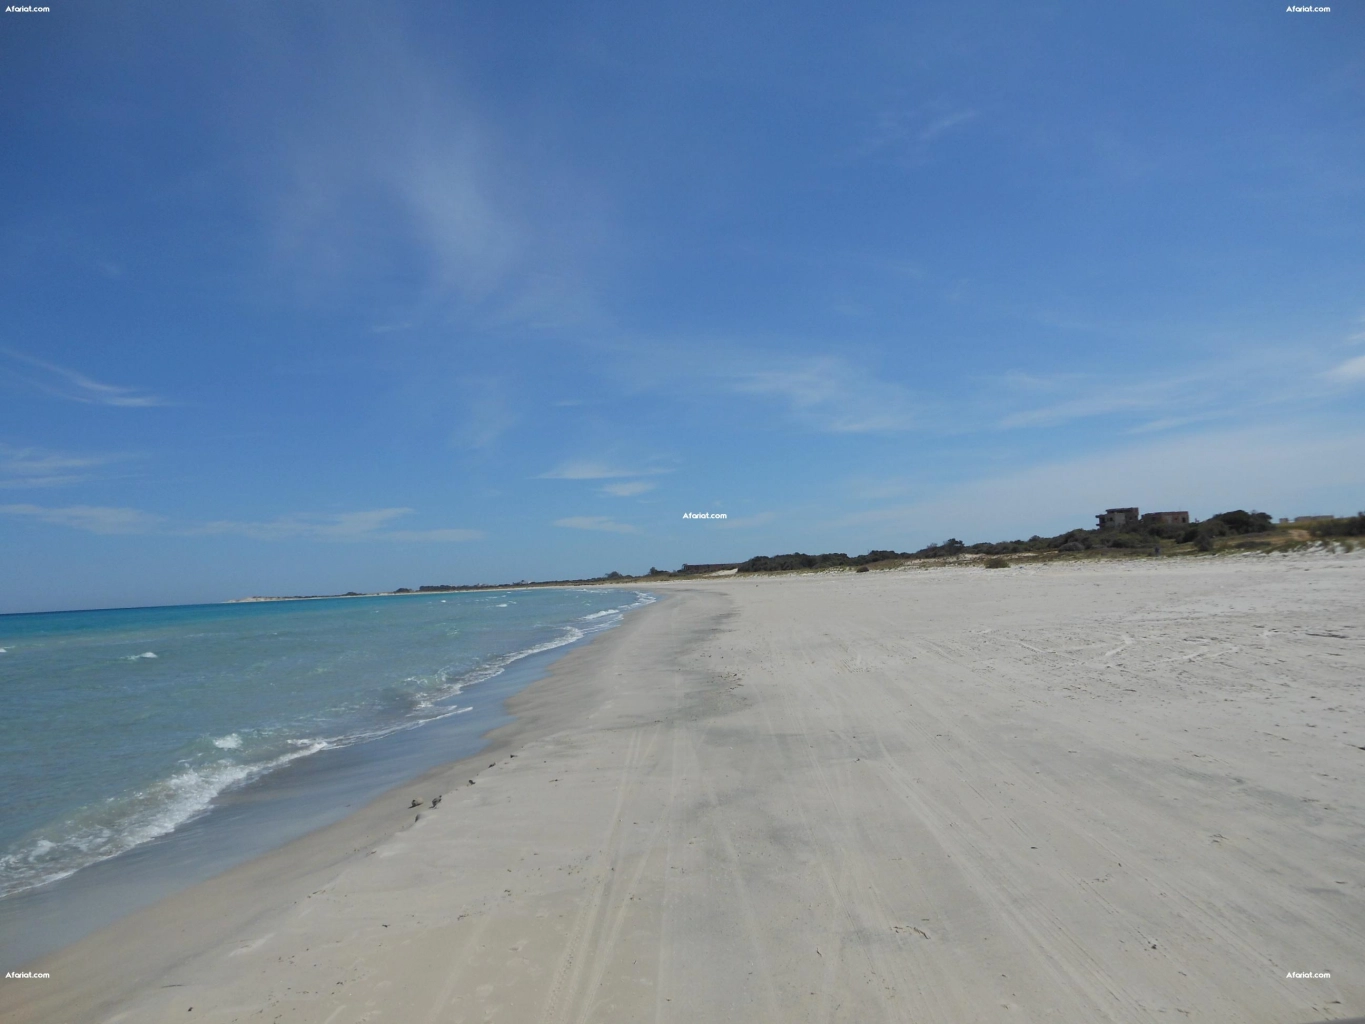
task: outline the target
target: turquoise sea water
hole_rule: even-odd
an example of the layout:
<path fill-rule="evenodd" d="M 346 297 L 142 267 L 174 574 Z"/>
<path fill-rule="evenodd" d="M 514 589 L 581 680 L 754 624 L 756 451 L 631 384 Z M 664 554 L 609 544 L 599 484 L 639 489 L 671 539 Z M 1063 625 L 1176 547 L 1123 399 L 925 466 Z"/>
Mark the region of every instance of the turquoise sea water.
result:
<path fill-rule="evenodd" d="M 0 616 L 0 865 L 0 898 L 32 890 L 165 835 L 201 816 L 227 794 L 309 755 L 389 737 L 468 710 L 478 702 L 478 686 L 528 655 L 551 650 L 616 624 L 626 610 L 652 600 L 650 595 L 593 588 L 570 588 Z"/>

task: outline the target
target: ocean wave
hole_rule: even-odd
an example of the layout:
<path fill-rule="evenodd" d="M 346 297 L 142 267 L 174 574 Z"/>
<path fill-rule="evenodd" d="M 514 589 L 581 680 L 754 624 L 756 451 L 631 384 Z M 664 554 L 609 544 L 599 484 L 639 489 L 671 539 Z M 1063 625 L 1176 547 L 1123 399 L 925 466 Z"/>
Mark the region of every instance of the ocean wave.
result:
<path fill-rule="evenodd" d="M 485 665 L 466 673 L 459 678 L 456 694 L 465 687 L 486 681 L 499 675 L 514 663 L 528 657 L 566 646 L 615 626 L 624 612 L 650 604 L 658 599 L 653 595 L 645 592 L 635 592 L 636 601 L 629 605 L 581 617 L 578 621 L 585 624 L 581 627 L 570 625 L 560 626 L 561 632 L 557 637 L 498 658 Z M 439 697 L 434 699 L 434 703 L 450 697 Z"/>
<path fill-rule="evenodd" d="M 581 617 L 581 621 L 589 621 L 613 615 L 620 615 L 620 609 L 612 608 L 588 614 Z"/>
<path fill-rule="evenodd" d="M 245 764 L 223 759 L 213 764 L 187 768 L 129 794 L 88 808 L 30 838 L 18 851 L 0 857 L 0 897 L 57 881 L 97 862 L 108 859 L 171 832 L 208 810 L 219 795 L 297 759 L 333 746 L 330 740 L 309 738 L 289 741 L 290 751 L 258 764 Z"/>
<path fill-rule="evenodd" d="M 367 728 L 356 721 L 327 737 L 305 735 L 308 726 L 297 722 L 265 730 L 249 728 L 202 735 L 179 766 L 157 781 L 74 811 L 26 835 L 0 857 L 0 897 L 45 885 L 167 834 L 206 813 L 223 793 L 247 784 L 298 759 L 326 750 L 366 742 L 473 710 L 455 701 L 467 688 L 494 678 L 525 658 L 567 646 L 618 625 L 625 613 L 658 600 L 654 595 L 636 591 L 635 602 L 583 616 L 573 624 L 556 625 L 554 636 L 475 666 L 441 672 L 430 677 L 412 676 L 382 691 Z M 134 661 L 158 657 L 149 651 L 127 658 Z"/>

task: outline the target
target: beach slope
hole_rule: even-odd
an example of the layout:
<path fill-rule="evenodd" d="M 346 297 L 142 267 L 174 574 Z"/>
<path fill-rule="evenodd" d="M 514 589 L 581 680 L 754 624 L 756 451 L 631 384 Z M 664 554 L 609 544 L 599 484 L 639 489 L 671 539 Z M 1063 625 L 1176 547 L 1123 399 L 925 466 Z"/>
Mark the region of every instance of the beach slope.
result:
<path fill-rule="evenodd" d="M 0 1014 L 6 1021 L 568 1022 L 1187 1021 L 1280 1024 L 1365 1014 L 1365 805 L 1365 560 L 1344 556 L 1159 560 L 993 570 L 951 568 L 661 585 L 665 599 L 564 660 L 512 703 L 517 719 L 481 758 L 443 769 L 343 822 L 132 916 L 33 966 L 53 977 L 0 985 Z"/>

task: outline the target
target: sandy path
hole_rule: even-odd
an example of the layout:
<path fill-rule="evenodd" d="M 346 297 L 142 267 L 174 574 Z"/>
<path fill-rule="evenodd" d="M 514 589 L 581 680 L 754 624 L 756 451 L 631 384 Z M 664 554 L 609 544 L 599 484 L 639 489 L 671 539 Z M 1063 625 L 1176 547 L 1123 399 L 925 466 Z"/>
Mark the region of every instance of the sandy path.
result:
<path fill-rule="evenodd" d="M 560 663 L 553 676 L 518 699 L 521 720 L 484 759 L 411 789 L 449 794 L 417 823 L 387 804 L 124 921 L 46 962 L 53 981 L 2 984 L 0 1010 L 16 1021 L 558 1022 L 637 1021 L 1215 1021 L 1284 1024 L 1365 1013 L 1365 749 L 1365 559 L 1248 557 L 986 571 L 963 568 L 715 582 L 686 587 Z M 1286 979 L 1287 971 L 1331 972 L 1331 980 Z"/>

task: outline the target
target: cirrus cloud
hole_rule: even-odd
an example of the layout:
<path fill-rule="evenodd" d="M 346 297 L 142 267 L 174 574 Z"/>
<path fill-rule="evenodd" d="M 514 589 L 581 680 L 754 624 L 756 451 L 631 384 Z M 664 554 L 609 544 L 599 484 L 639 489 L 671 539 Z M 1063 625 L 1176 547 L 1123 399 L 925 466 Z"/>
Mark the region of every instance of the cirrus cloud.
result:
<path fill-rule="evenodd" d="M 554 521 L 553 525 L 566 528 L 621 533 L 638 533 L 643 532 L 637 527 L 630 524 L 619 523 L 607 517 L 597 516 L 576 516 L 558 519 Z"/>
<path fill-rule="evenodd" d="M 240 536 L 263 541 L 299 540 L 345 542 L 375 541 L 441 543 L 477 540 L 484 536 L 483 531 L 460 528 L 441 528 L 421 530 L 388 530 L 390 522 L 415 511 L 409 508 L 391 508 L 341 513 L 296 513 L 262 521 L 218 520 L 195 524 L 175 524 L 166 517 L 134 508 L 79 505 L 53 507 L 28 504 L 0 504 L 0 514 L 25 518 L 99 534 L 151 534 L 194 536 Z"/>
<path fill-rule="evenodd" d="M 128 455 L 76 455 L 52 451 L 34 447 L 21 447 L 0 443 L 0 489 L 19 489 L 67 486 L 89 480 L 98 468 L 133 458 Z"/>
<path fill-rule="evenodd" d="M 639 480 L 607 484 L 602 488 L 602 492 L 618 497 L 632 497 L 652 490 L 658 485 L 652 482 Z"/>
<path fill-rule="evenodd" d="M 386 527 L 394 520 L 412 513 L 414 509 L 402 507 L 329 514 L 296 513 L 266 521 L 216 521 L 203 524 L 188 531 L 197 534 L 233 534 L 261 540 L 305 539 L 331 541 L 353 541 L 376 540 L 407 542 L 455 542 L 479 539 L 484 534 L 477 530 L 450 528 L 423 530 L 391 530 Z"/>
<path fill-rule="evenodd" d="M 8 363 L 0 363 L 0 370 L 7 376 L 49 395 L 80 403 L 133 408 L 163 406 L 171 403 L 142 389 L 103 383 L 73 370 L 12 349 L 0 347 L 0 355 L 7 359 Z"/>
<path fill-rule="evenodd" d="M 52 524 L 65 526 L 98 534 L 144 534 L 156 531 L 166 521 L 164 517 L 133 508 L 81 505 L 51 507 L 28 504 L 0 504 L 0 514 L 28 518 Z"/>
<path fill-rule="evenodd" d="M 1328 376 L 1338 381 L 1351 383 L 1365 381 L 1365 355 L 1354 357 L 1340 364 L 1329 371 Z"/>
<path fill-rule="evenodd" d="M 539 475 L 536 479 L 593 480 L 656 475 L 671 471 L 660 467 L 652 467 L 643 469 L 622 467 L 602 460 L 577 459 L 562 462 L 554 468 Z"/>

